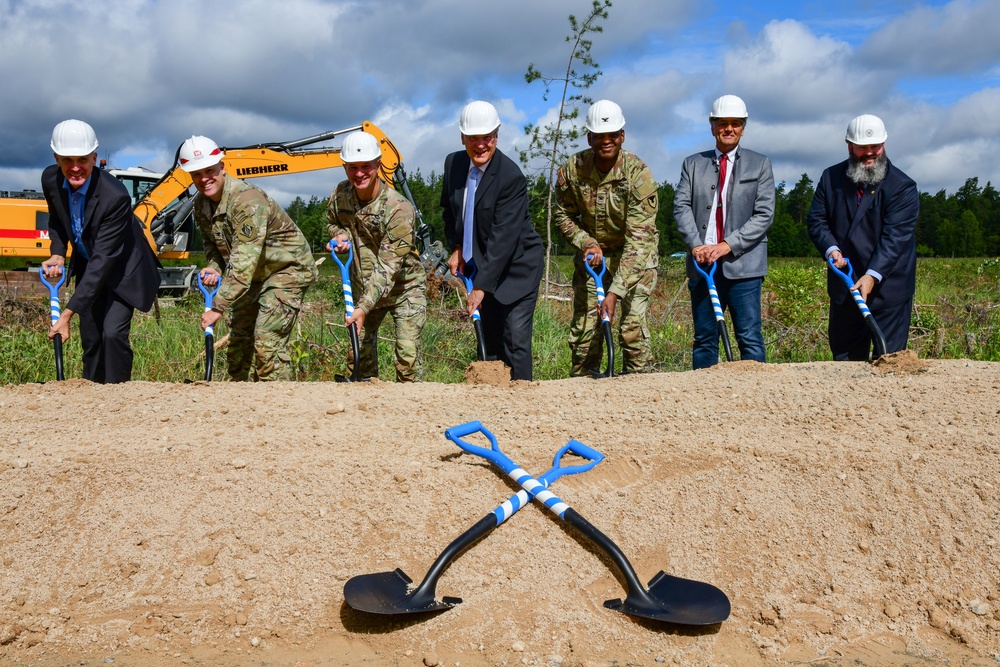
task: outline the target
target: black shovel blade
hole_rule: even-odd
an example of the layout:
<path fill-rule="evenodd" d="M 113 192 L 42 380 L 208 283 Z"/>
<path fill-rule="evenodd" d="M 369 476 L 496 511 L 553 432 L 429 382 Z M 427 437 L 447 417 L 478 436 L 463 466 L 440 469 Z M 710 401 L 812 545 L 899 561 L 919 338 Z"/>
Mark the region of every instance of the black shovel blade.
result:
<path fill-rule="evenodd" d="M 711 584 L 673 576 L 661 571 L 648 584 L 649 591 L 637 591 L 628 595 L 624 601 L 620 599 L 609 600 L 604 603 L 605 607 L 628 614 L 680 625 L 704 626 L 721 623 L 729 617 L 731 610 L 730 599 L 720 590 Z"/>
<path fill-rule="evenodd" d="M 422 597 L 418 591 L 410 591 L 411 579 L 399 568 L 393 571 L 353 576 L 344 586 L 345 601 L 354 609 L 375 614 L 421 613 L 447 610 L 462 602 L 462 598 L 444 597 L 441 601 L 436 600 L 432 590 L 427 597 Z"/>

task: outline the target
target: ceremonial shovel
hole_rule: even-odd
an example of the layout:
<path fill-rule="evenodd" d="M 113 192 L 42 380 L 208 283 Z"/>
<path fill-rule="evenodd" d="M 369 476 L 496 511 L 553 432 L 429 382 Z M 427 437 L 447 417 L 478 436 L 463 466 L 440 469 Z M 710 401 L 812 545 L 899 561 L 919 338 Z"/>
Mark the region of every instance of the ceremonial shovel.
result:
<path fill-rule="evenodd" d="M 54 285 L 48 282 L 45 277 L 43 268 L 38 269 L 41 281 L 48 287 L 50 295 L 50 305 L 51 323 L 53 327 L 61 316 L 61 307 L 58 291 L 65 282 L 67 273 L 66 268 L 62 267 L 59 280 Z M 53 342 L 56 370 L 56 378 L 58 382 L 64 380 L 62 345 L 62 339 L 61 334 L 56 334 L 53 338 Z"/>
<path fill-rule="evenodd" d="M 351 316 L 354 310 L 354 305 L 349 271 L 349 267 L 353 260 L 353 247 L 350 242 L 346 242 L 348 246 L 348 257 L 346 262 L 341 262 L 335 250 L 331 251 L 331 256 L 337 264 L 340 270 L 347 318 Z M 347 327 L 351 344 L 353 359 L 353 369 L 350 379 L 342 375 L 335 375 L 335 382 L 355 382 L 362 381 L 360 374 L 360 349 L 356 322 Z M 331 243 L 331 247 L 335 247 L 337 243 L 335 239 Z"/>
<path fill-rule="evenodd" d="M 842 271 L 837 268 L 832 258 L 828 258 L 828 263 L 833 272 L 839 276 L 846 285 L 862 315 L 866 324 L 873 336 L 876 348 L 876 359 L 882 356 L 886 353 L 886 342 L 884 336 L 876 322 L 865 301 L 858 290 L 854 289 L 853 269 L 849 259 L 844 256 L 844 260 L 847 264 L 847 272 Z"/>
<path fill-rule="evenodd" d="M 601 260 L 601 272 L 596 272 L 588 262 L 594 255 L 588 254 L 584 263 L 584 267 L 594 280 L 597 295 L 598 311 L 602 319 L 602 327 L 607 349 L 607 369 L 602 373 L 596 370 L 590 372 L 595 378 L 614 377 L 614 348 L 610 318 L 599 310 L 605 298 L 605 292 L 603 284 L 603 278 L 606 273 L 606 266 L 603 256 Z"/>
<path fill-rule="evenodd" d="M 205 328 L 205 352 L 206 358 L 205 381 L 209 383 L 212 379 L 214 366 L 214 325 Z M 213 301 L 222 284 L 222 278 L 220 275 L 213 290 L 209 290 L 202 280 L 201 274 L 198 278 L 198 286 L 204 297 L 205 312 L 212 310 Z"/>
<path fill-rule="evenodd" d="M 709 293 L 717 323 L 719 334 L 722 338 L 728 363 L 734 360 L 730 342 L 727 331 L 724 314 L 721 305 L 714 279 L 717 267 L 717 263 L 713 262 L 709 272 L 704 271 L 697 261 L 693 260 L 694 267 L 706 280 Z"/>

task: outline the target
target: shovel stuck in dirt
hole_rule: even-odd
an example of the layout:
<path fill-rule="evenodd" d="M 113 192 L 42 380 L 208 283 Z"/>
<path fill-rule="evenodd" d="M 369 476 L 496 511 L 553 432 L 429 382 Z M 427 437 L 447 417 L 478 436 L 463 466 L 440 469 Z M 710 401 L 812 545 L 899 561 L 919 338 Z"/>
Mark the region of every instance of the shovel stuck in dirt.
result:
<path fill-rule="evenodd" d="M 477 361 L 485 361 L 489 360 L 486 354 L 481 318 L 479 308 L 476 308 L 471 317 L 475 333 L 477 345 Z M 471 260 L 466 262 L 464 272 L 456 275 L 463 281 L 466 288 L 467 295 L 471 293 L 473 289 L 473 283 L 477 270 L 475 263 Z"/>
<path fill-rule="evenodd" d="M 362 575 L 351 578 L 344 586 L 345 601 L 354 609 L 374 614 L 403 614 L 441 611 L 449 609 L 462 602 L 461 598 L 447 596 L 438 601 L 435 592 L 438 580 L 448 565 L 461 553 L 509 518 L 530 501 L 535 494 L 522 490 L 487 515 L 448 545 L 435 561 L 419 585 L 411 590 L 412 581 L 399 567 L 393 571 Z M 602 461 L 605 455 L 575 440 L 571 440 L 568 444 L 559 450 L 554 457 L 552 468 L 539 478 L 544 488 L 564 475 L 572 475 L 588 471 Z M 568 453 L 581 457 L 587 462 L 578 465 L 563 467 L 560 460 Z"/>
<path fill-rule="evenodd" d="M 212 379 L 214 368 L 214 325 L 205 328 L 205 355 L 206 359 L 205 374 L 205 381 L 209 383 Z M 200 274 L 198 277 L 198 286 L 204 297 L 205 312 L 212 310 L 213 302 L 215 296 L 221 287 L 223 277 L 219 276 L 213 290 L 209 289 L 204 283 Z"/>
<path fill-rule="evenodd" d="M 346 316 L 349 317 L 353 314 L 354 306 L 349 267 L 353 260 L 353 246 L 350 242 L 346 242 L 348 249 L 348 257 L 346 262 L 342 262 L 338 257 L 335 249 L 331 251 L 331 255 L 338 266 L 341 274 Z M 335 375 L 335 382 L 354 382 L 365 381 L 369 379 L 360 377 L 360 355 L 359 334 L 356 323 L 352 323 L 348 328 L 349 337 L 352 349 L 353 365 L 351 376 Z M 334 248 L 337 244 L 336 240 L 331 240 L 330 247 Z"/>
<path fill-rule="evenodd" d="M 710 584 L 672 576 L 660 571 L 649 583 L 649 590 L 643 588 L 632 566 L 619 547 L 610 539 L 564 502 L 546 489 L 543 484 L 520 468 L 500 450 L 496 438 L 478 420 L 447 429 L 445 435 L 465 452 L 485 458 L 493 463 L 555 514 L 584 534 L 616 564 L 627 584 L 627 595 L 625 599 L 614 599 L 604 602 L 605 607 L 632 615 L 680 625 L 715 625 L 727 619 L 731 610 L 731 604 L 725 593 Z M 489 449 L 469 443 L 461 438 L 478 433 L 483 435 L 492 443 Z"/>
<path fill-rule="evenodd" d="M 607 350 L 607 369 L 602 373 L 596 370 L 591 371 L 591 375 L 595 378 L 614 377 L 614 362 L 615 356 L 610 317 L 600 310 L 606 295 L 603 281 L 606 274 L 606 265 L 603 256 L 601 260 L 601 268 L 599 272 L 595 271 L 589 262 L 593 258 L 594 254 L 588 254 L 583 263 L 585 268 L 594 281 L 596 290 L 598 311 L 602 321 L 602 328 Z"/>
<path fill-rule="evenodd" d="M 828 258 L 828 263 L 832 271 L 845 283 L 862 315 L 866 324 L 872 335 L 875 346 L 875 360 L 886 354 L 886 342 L 884 336 L 876 322 L 865 301 L 858 290 L 854 289 L 853 269 L 849 259 L 844 256 L 843 260 L 847 263 L 847 271 L 842 271 L 836 267 L 833 258 Z"/>
<path fill-rule="evenodd" d="M 38 269 L 41 282 L 48 288 L 50 295 L 50 303 L 51 323 L 53 327 L 61 316 L 61 306 L 59 296 L 59 290 L 66 280 L 67 271 L 64 266 L 61 271 L 59 280 L 54 284 L 50 283 L 46 280 L 43 267 Z M 62 342 L 62 338 L 60 334 L 56 334 L 53 338 L 53 342 L 56 371 L 56 381 L 64 381 Z"/>

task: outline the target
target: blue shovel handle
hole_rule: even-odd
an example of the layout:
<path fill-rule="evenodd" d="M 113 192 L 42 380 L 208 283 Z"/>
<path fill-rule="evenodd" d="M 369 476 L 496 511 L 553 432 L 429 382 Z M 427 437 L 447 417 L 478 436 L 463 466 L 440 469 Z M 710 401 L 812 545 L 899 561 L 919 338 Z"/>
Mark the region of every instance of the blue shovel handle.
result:
<path fill-rule="evenodd" d="M 348 241 L 346 241 L 347 248 L 347 261 L 342 263 L 335 249 L 331 251 L 331 256 L 338 266 L 340 270 L 342 281 L 342 285 L 345 301 L 345 310 L 349 318 L 353 313 L 354 305 L 349 270 L 349 268 L 353 260 L 353 245 Z M 336 240 L 330 240 L 331 247 L 335 248 L 337 244 Z"/>
<path fill-rule="evenodd" d="M 59 280 L 54 284 L 49 282 L 46 278 L 44 273 L 44 269 L 40 267 L 38 270 L 41 282 L 48 288 L 50 295 L 50 312 L 52 325 L 55 325 L 61 314 L 61 307 L 58 293 L 60 289 L 65 282 L 67 274 L 65 267 L 61 267 Z"/>
<path fill-rule="evenodd" d="M 586 270 L 594 280 L 597 295 L 598 305 L 600 307 L 604 300 L 606 295 L 603 283 L 603 279 L 606 273 L 607 269 L 605 261 L 602 256 L 601 261 L 600 272 L 595 271 L 589 262 L 594 256 L 593 254 L 588 254 L 583 263 Z M 601 317 L 604 321 L 608 321 L 607 315 Z"/>
<path fill-rule="evenodd" d="M 450 428 L 445 431 L 445 436 L 467 453 L 485 458 L 500 468 L 522 487 L 529 495 L 534 497 L 562 518 L 569 506 L 553 494 L 545 489 L 546 485 L 534 478 L 516 464 L 500 450 L 496 437 L 482 425 L 481 421 L 476 420 Z M 580 465 L 561 468 L 559 475 L 576 474 L 588 470 L 605 458 L 601 453 L 576 440 L 572 440 L 556 456 L 556 462 L 567 450 L 589 461 Z M 487 448 L 468 442 L 462 438 L 477 433 L 484 435 L 491 442 L 491 447 Z"/>
<path fill-rule="evenodd" d="M 457 274 L 466 286 L 467 293 L 471 293 L 474 289 L 473 285 L 475 277 L 477 273 L 477 268 L 473 260 L 470 259 L 465 265 L 464 271 Z M 472 318 L 475 322 L 481 320 L 479 309 L 477 308 L 472 315 Z"/>
<path fill-rule="evenodd" d="M 223 279 L 220 275 L 214 289 L 210 289 L 205 285 L 201 274 L 199 274 L 198 281 L 198 286 L 204 297 L 205 312 L 211 311 L 213 304 L 214 298 L 221 287 Z M 214 336 L 214 325 L 205 329 L 205 336 Z"/>

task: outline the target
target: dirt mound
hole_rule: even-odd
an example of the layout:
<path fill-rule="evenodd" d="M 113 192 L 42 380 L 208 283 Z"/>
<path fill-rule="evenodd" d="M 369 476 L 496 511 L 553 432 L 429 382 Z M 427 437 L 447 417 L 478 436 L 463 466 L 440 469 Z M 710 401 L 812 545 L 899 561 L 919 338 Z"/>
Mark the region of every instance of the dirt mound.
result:
<path fill-rule="evenodd" d="M 510 368 L 505 365 L 503 361 L 478 361 L 470 364 L 466 370 L 466 384 L 483 384 L 498 387 L 507 387 L 511 384 L 510 377 Z"/>
<path fill-rule="evenodd" d="M 876 369 L 883 373 L 899 373 L 903 374 L 912 373 L 918 373 L 926 371 L 930 366 L 929 362 L 919 359 L 916 353 L 910 350 L 901 351 L 884 355 L 875 360 L 873 364 Z"/>
<path fill-rule="evenodd" d="M 95 385 L 76 382 L 0 387 L 0 665 L 177 665 L 220 666 L 363 665 L 534 666 L 685 665 L 728 667 L 799 665 L 928 665 L 997 666 L 1000 656 L 1000 364 L 933 360 L 920 372 L 883 372 L 884 367 L 858 363 L 724 364 L 707 371 L 495 385 L 281 383 L 268 386 L 224 383 Z M 639 619 L 602 606 L 625 591 L 613 564 L 582 535 L 533 503 L 454 560 L 439 582 L 436 595 L 462 597 L 462 603 L 437 615 L 390 617 L 359 613 L 344 603 L 343 585 L 356 575 L 401 569 L 418 582 L 444 547 L 518 490 L 506 476 L 481 459 L 460 452 L 442 433 L 469 420 L 482 420 L 514 462 L 537 475 L 550 468 L 555 450 L 575 438 L 607 455 L 594 470 L 558 480 L 551 489 L 621 547 L 644 583 L 659 572 L 713 584 L 730 596 L 733 615 L 721 625 L 690 629 Z"/>

